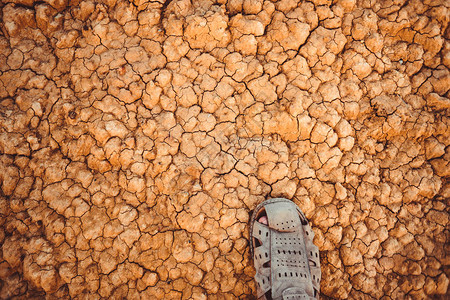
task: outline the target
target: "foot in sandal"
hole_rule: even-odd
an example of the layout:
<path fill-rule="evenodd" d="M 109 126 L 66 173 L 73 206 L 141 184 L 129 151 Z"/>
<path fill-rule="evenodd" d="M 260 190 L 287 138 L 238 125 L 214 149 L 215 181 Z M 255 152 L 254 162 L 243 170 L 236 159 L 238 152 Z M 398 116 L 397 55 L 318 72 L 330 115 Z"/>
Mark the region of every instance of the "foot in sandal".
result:
<path fill-rule="evenodd" d="M 250 229 L 251 251 L 256 271 L 255 279 L 257 286 L 257 299 L 318 299 L 320 288 L 320 279 L 321 275 L 319 253 L 318 248 L 313 243 L 314 234 L 301 210 L 292 201 L 281 198 L 267 200 L 258 205 L 252 215 Z"/>

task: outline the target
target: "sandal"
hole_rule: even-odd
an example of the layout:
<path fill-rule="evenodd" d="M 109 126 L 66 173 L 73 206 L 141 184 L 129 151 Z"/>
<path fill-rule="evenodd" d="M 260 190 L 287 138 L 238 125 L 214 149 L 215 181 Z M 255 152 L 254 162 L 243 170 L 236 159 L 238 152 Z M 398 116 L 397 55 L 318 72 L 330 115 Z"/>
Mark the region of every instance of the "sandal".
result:
<path fill-rule="evenodd" d="M 256 271 L 255 279 L 257 286 L 257 299 L 318 299 L 320 288 L 321 268 L 318 247 L 313 244 L 314 234 L 306 218 L 300 209 L 292 201 L 281 198 L 273 198 L 265 201 L 258 205 L 252 215 L 250 227 L 251 251 Z M 267 225 L 259 222 L 267 219 Z"/>

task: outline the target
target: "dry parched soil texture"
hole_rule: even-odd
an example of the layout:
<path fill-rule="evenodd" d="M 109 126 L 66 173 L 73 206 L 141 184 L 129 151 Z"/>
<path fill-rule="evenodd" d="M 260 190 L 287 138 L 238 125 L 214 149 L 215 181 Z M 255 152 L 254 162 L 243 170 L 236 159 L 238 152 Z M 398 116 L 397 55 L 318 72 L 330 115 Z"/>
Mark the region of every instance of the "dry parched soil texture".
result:
<path fill-rule="evenodd" d="M 249 253 L 248 215 L 264 198 L 281 196 L 291 199 L 301 207 L 311 221 L 321 253 L 323 297 L 362 299 L 446 298 L 449 282 L 450 112 L 450 55 L 449 2 L 444 0 L 314 0 L 306 1 L 232 0 L 228 1 L 148 0 L 2 0 L 0 7 L 0 298 L 151 299 L 218 299 L 251 298 L 255 294 L 254 271 Z"/>

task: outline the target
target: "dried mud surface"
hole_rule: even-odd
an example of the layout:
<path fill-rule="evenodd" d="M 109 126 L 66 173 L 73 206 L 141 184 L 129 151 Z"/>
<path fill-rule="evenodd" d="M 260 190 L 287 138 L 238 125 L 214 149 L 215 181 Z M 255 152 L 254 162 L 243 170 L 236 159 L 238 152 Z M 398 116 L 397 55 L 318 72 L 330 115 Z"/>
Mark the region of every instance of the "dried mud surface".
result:
<path fill-rule="evenodd" d="M 255 293 L 254 270 L 249 254 L 248 213 L 265 198 L 282 196 L 293 199 L 310 219 L 321 254 L 322 274 L 321 291 L 324 298 L 444 298 L 449 284 L 450 106 L 449 1 L 314 0 L 306 1 L 229 0 L 206 1 L 172 0 L 102 0 L 3 0 L 0 9 L 0 298 L 41 298 L 182 299 L 247 298 Z"/>

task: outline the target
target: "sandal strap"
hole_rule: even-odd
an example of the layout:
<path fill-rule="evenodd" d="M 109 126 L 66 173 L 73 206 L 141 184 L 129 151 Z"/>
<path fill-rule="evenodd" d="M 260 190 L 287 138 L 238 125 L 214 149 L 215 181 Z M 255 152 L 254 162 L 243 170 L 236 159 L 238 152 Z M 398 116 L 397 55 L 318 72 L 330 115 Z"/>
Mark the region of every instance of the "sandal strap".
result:
<path fill-rule="evenodd" d="M 256 268 L 255 280 L 258 287 L 259 294 L 264 294 L 271 289 L 271 284 L 270 279 L 271 271 L 270 267 L 266 267 L 263 265 L 267 262 L 270 262 L 271 259 L 269 246 L 270 244 L 270 231 L 269 227 L 265 225 L 255 221 L 252 231 L 253 238 L 257 239 L 261 242 L 261 246 L 253 248 L 253 255 L 255 270 Z"/>
<path fill-rule="evenodd" d="M 296 287 L 292 287 L 294 288 L 289 288 L 284 290 L 282 294 L 282 299 L 285 300 L 308 300 L 313 299 L 315 298 L 311 298 L 303 289 Z"/>
<path fill-rule="evenodd" d="M 252 236 L 260 241 L 262 245 L 266 244 L 270 242 L 270 229 L 267 225 L 257 222 L 256 221 L 253 225 L 252 232 Z"/>
<path fill-rule="evenodd" d="M 271 231 L 271 252 L 272 256 L 271 267 L 272 268 L 271 273 L 272 291 L 273 295 L 281 295 L 283 291 L 289 288 L 302 288 L 308 295 L 314 295 L 311 275 L 304 240 L 302 237 L 302 232 L 298 231 L 292 232 L 285 232 Z"/>
<path fill-rule="evenodd" d="M 265 208 L 270 227 L 275 230 L 281 232 L 295 232 L 299 228 L 301 228 L 301 224 L 300 219 L 298 213 L 296 209 L 292 209 L 292 204 L 285 202 L 277 202 L 265 205 Z"/>

